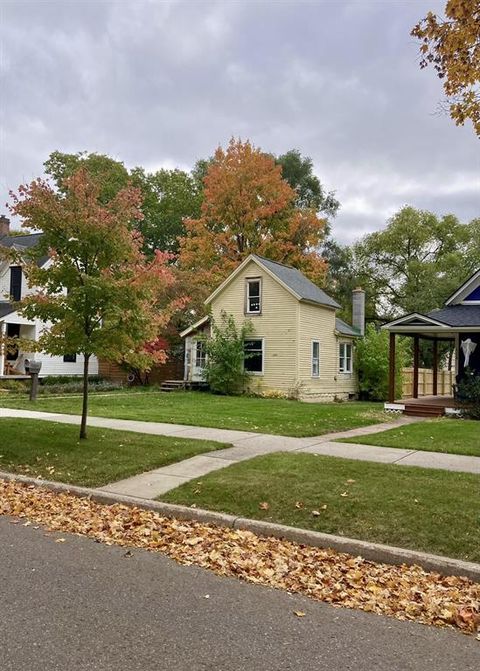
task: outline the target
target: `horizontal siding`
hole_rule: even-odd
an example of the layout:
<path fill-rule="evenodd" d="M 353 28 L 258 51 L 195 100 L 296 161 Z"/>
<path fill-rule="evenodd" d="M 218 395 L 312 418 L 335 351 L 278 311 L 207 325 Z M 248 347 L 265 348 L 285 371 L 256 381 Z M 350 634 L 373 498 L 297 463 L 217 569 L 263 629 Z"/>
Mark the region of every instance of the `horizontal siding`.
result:
<path fill-rule="evenodd" d="M 357 392 L 357 383 L 355 371 L 355 354 L 353 354 L 353 374 L 339 373 L 339 342 L 353 342 L 353 339 L 337 337 L 335 331 L 335 311 L 324 307 L 305 303 L 299 303 L 299 337 L 298 356 L 299 368 L 298 375 L 303 397 L 314 396 L 330 398 L 335 396 L 344 397 Z M 312 340 L 318 340 L 320 344 L 320 374 L 318 378 L 311 378 L 311 362 Z"/>
<path fill-rule="evenodd" d="M 250 319 L 254 327 L 254 336 L 265 338 L 264 374 L 252 376 L 250 387 L 252 391 L 278 390 L 288 392 L 296 385 L 297 379 L 296 343 L 297 335 L 297 310 L 298 300 L 268 274 L 252 261 L 243 270 L 211 303 L 213 319 L 219 323 L 221 310 L 233 315 L 237 324 L 242 324 L 246 319 Z M 262 278 L 262 313 L 258 315 L 245 315 L 245 290 L 246 278 Z"/>

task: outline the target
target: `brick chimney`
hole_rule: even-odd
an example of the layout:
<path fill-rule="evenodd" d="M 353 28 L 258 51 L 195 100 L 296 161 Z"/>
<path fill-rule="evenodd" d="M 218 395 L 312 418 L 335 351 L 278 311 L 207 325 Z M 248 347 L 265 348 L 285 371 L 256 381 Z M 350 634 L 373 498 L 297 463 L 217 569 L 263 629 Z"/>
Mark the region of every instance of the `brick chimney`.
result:
<path fill-rule="evenodd" d="M 358 287 L 353 290 L 352 295 L 352 325 L 359 330 L 362 336 L 364 335 L 365 331 L 365 291 Z"/>
<path fill-rule="evenodd" d="M 4 215 L 0 215 L 0 238 L 4 237 L 9 235 L 10 231 L 10 220 Z"/>

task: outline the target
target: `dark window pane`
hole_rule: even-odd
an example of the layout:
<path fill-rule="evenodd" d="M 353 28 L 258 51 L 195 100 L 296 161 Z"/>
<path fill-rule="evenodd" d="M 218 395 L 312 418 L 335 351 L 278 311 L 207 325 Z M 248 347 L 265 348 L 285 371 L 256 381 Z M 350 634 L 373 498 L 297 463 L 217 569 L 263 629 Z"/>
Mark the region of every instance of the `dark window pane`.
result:
<path fill-rule="evenodd" d="M 263 368 L 263 349 L 261 340 L 247 340 L 244 344 L 245 357 L 244 362 L 244 367 L 247 372 L 261 373 Z"/>
<path fill-rule="evenodd" d="M 260 285 L 260 281 L 247 281 L 247 308 L 248 312 L 260 312 L 261 308 Z"/>
<path fill-rule="evenodd" d="M 76 363 L 76 354 L 67 354 L 63 356 L 63 361 L 67 363 Z"/>
<path fill-rule="evenodd" d="M 17 301 L 21 301 L 22 281 L 22 270 L 20 266 L 13 266 L 10 270 L 10 293 L 12 300 Z"/>

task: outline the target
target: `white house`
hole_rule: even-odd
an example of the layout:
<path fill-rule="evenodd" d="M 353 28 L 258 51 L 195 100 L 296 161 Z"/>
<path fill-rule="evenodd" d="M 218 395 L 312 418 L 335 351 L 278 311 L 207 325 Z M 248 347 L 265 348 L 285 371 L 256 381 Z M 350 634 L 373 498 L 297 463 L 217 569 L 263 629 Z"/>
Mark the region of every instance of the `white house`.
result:
<path fill-rule="evenodd" d="M 15 303 L 23 298 L 31 291 L 28 287 L 21 265 L 13 265 L 7 260 L 0 259 L 0 336 L 17 337 L 26 338 L 30 340 L 37 340 L 42 332 L 49 325 L 39 320 L 30 321 L 17 312 L 15 308 Z M 42 365 L 40 376 L 59 375 L 81 375 L 83 371 L 83 355 L 78 355 L 66 353 L 62 356 L 52 356 L 42 352 L 31 353 L 18 349 L 10 353 L 0 347 L 0 377 L 20 375 L 25 375 L 25 359 L 40 361 Z M 4 215 L 0 215 L 0 246 L 13 248 L 20 252 L 26 251 L 37 243 L 41 234 L 19 235 L 10 235 L 9 220 Z M 89 372 L 93 375 L 98 373 L 98 361 L 93 355 L 89 362 Z M 49 263 L 49 258 L 45 257 L 38 262 L 43 266 Z"/>

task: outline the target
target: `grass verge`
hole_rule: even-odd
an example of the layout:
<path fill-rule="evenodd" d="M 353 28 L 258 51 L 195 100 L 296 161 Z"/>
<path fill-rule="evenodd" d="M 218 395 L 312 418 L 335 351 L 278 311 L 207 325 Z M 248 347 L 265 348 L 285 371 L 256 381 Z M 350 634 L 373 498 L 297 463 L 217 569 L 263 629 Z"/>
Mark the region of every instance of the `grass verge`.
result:
<path fill-rule="evenodd" d="M 403 426 L 372 435 L 360 437 L 353 439 L 344 439 L 340 442 L 346 442 L 388 447 L 428 451 L 480 457 L 480 422 L 472 420 L 443 418 Z"/>
<path fill-rule="evenodd" d="M 183 485 L 159 498 L 164 501 L 188 505 L 303 528 L 479 562 L 480 558 L 480 478 L 475 475 L 392 465 L 386 465 L 305 454 L 274 453 L 231 466 Z"/>
<path fill-rule="evenodd" d="M 312 436 L 376 424 L 385 420 L 381 404 L 356 402 L 323 404 L 305 403 L 280 399 L 268 399 L 245 397 L 225 397 L 202 392 L 177 392 L 171 393 L 130 391 L 101 395 L 91 395 L 89 405 L 91 415 L 125 419 L 173 423 L 260 432 L 289 436 Z M 81 410 L 81 398 L 77 396 L 39 399 L 33 404 L 23 397 L 0 396 L 0 406 L 42 411 L 79 414 Z"/>
<path fill-rule="evenodd" d="M 90 427 L 88 440 L 78 441 L 78 426 L 45 421 L 2 418 L 0 422 L 1 445 L 0 450 L 0 469 L 78 485 L 94 487 L 167 465 L 200 454 L 229 446 L 217 442 L 150 435 Z"/>

